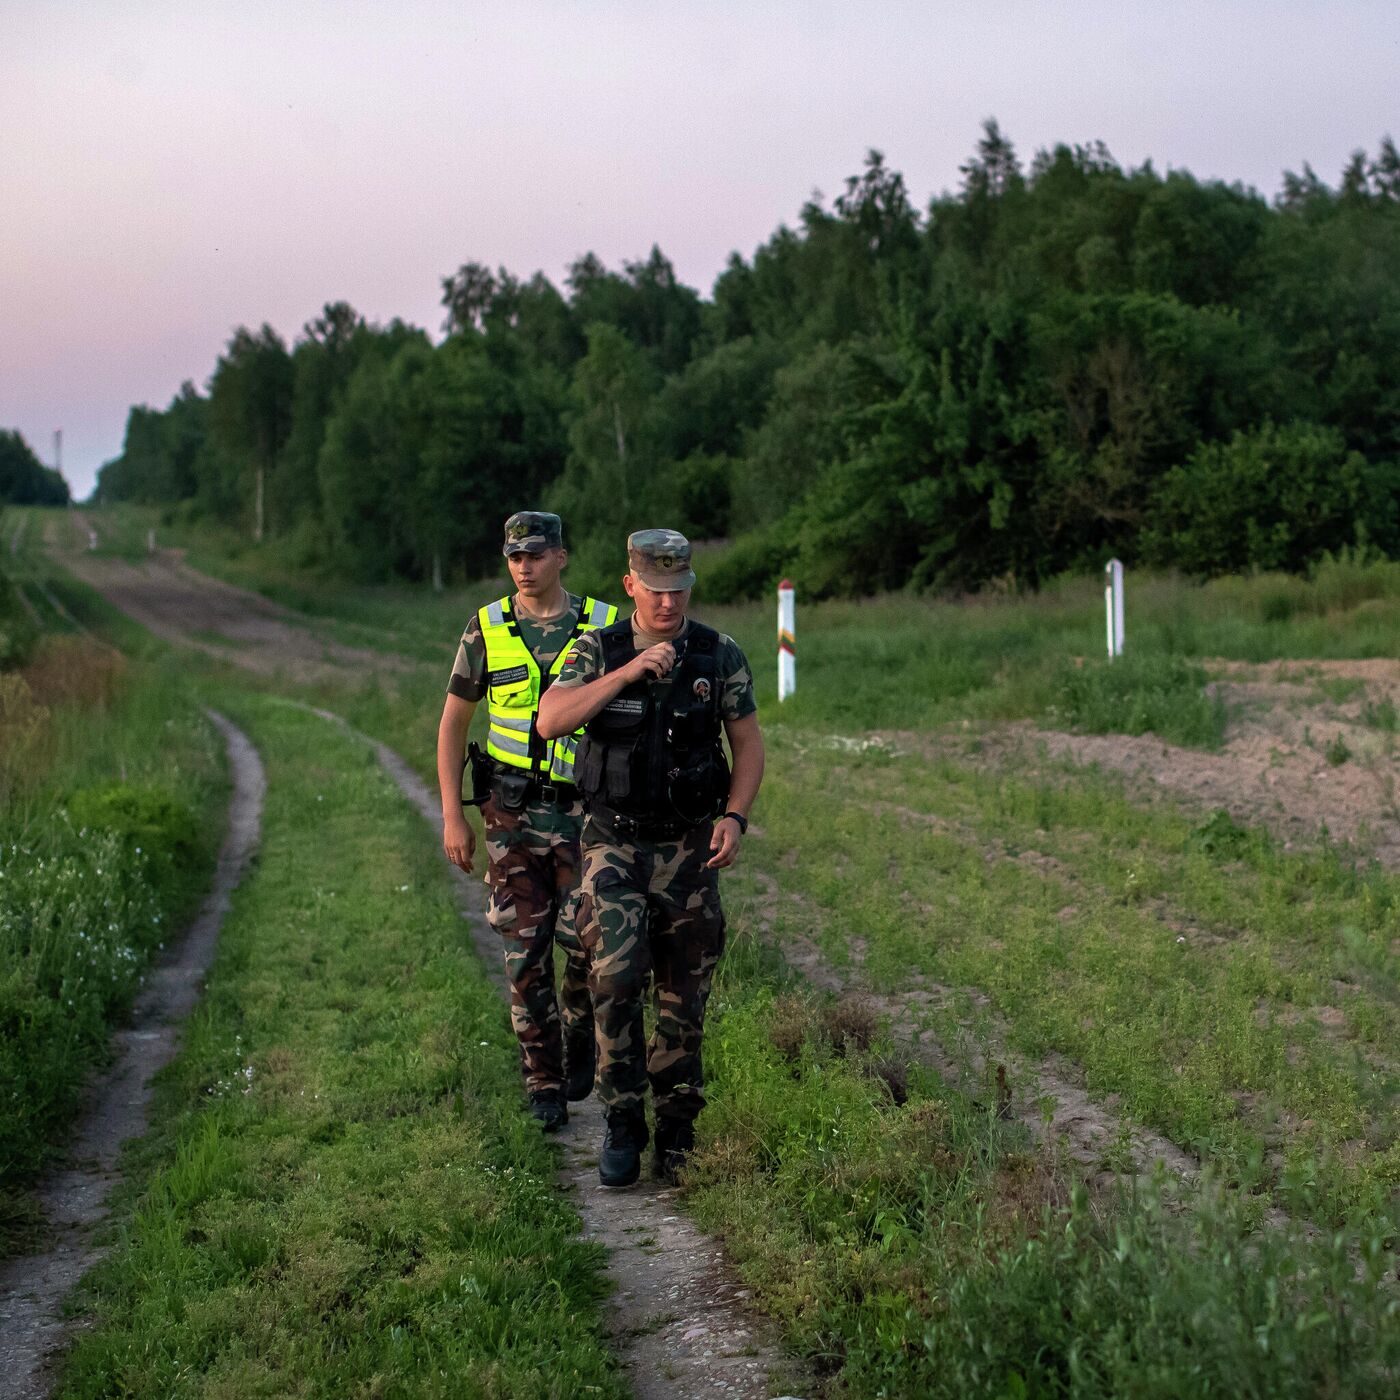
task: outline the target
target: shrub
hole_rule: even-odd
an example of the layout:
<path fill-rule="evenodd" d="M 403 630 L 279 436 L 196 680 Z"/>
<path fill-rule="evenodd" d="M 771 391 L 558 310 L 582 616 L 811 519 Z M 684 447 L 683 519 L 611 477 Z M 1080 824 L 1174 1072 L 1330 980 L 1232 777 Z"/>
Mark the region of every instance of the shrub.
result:
<path fill-rule="evenodd" d="M 1359 453 L 1349 452 L 1341 432 L 1304 421 L 1280 426 L 1270 423 L 1234 435 L 1228 442 L 1202 443 L 1182 464 L 1165 473 L 1150 508 L 1153 524 L 1143 533 L 1142 548 L 1147 558 L 1207 577 L 1247 569 L 1299 571 L 1325 554 L 1391 534 L 1393 469 L 1369 464 Z"/>
<path fill-rule="evenodd" d="M 81 789 L 69 798 L 67 808 L 74 826 L 105 832 L 117 840 L 125 854 L 144 857 L 150 874 L 163 886 L 182 884 L 184 872 L 195 862 L 198 849 L 192 812 L 166 791 L 121 784 Z"/>
<path fill-rule="evenodd" d="M 1217 809 L 1210 817 L 1192 830 L 1186 840 L 1186 848 L 1224 859 L 1240 858 L 1256 842 L 1256 837 L 1246 828 L 1238 824 L 1225 809 Z"/>
<path fill-rule="evenodd" d="M 708 566 L 701 583 L 705 602 L 728 603 L 768 597 L 781 578 L 792 547 L 791 533 L 780 524 L 755 531 L 741 538 Z"/>
<path fill-rule="evenodd" d="M 33 1171 L 42 1159 L 50 1129 L 72 1109 L 87 1064 L 105 1042 L 109 1017 L 133 995 L 149 953 L 164 936 L 172 910 L 159 882 L 150 878 L 153 857 L 120 832 L 77 828 L 58 815 L 36 837 L 7 845 L 0 875 L 0 1038 L 0 1184 Z"/>
<path fill-rule="evenodd" d="M 1082 732 L 1138 735 L 1151 732 L 1172 743 L 1199 748 L 1217 748 L 1223 739 L 1227 716 L 1224 702 L 1206 691 L 1205 671 L 1179 657 L 1129 654 L 1115 660 L 1063 665 L 1056 684 L 1057 703 L 1051 707 L 1051 716 Z"/>

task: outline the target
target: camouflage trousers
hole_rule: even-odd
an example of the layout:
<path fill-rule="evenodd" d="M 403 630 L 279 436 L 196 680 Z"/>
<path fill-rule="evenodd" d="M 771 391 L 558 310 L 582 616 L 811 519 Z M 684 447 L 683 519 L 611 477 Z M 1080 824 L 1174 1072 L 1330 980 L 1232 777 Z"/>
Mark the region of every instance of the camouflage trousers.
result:
<path fill-rule="evenodd" d="M 593 1017 L 588 984 L 588 966 L 575 924 L 582 807 L 577 802 L 568 808 L 530 802 L 519 813 L 502 810 L 493 794 L 482 806 L 487 846 L 488 922 L 501 935 L 511 998 L 511 1021 L 519 1046 L 527 1091 L 560 1089 L 564 1084 L 563 1039 L 593 1035 Z M 555 989 L 554 952 L 556 942 L 564 954 L 565 964 L 559 996 Z"/>
<path fill-rule="evenodd" d="M 703 1019 L 714 970 L 723 950 L 725 934 L 717 871 L 706 869 L 712 828 L 708 823 L 673 841 L 655 842 L 615 838 L 606 827 L 590 819 L 583 833 L 583 866 L 578 919 L 581 940 L 589 958 L 598 1056 L 597 1093 L 605 1108 L 642 1106 L 649 1082 L 657 1115 L 692 1121 L 704 1106 L 702 1054 Z M 650 978 L 656 1026 L 649 1041 L 644 1039 L 644 1003 Z"/>

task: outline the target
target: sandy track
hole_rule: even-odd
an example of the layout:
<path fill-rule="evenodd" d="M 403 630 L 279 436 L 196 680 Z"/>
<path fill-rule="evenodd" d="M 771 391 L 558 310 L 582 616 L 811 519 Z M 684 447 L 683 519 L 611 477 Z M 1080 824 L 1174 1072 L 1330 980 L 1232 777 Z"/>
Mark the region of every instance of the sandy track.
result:
<path fill-rule="evenodd" d="M 569 1106 L 570 1124 L 557 1135 L 566 1159 L 559 1178 L 572 1190 L 587 1236 L 608 1247 L 608 1272 L 615 1285 L 610 1326 L 616 1351 L 638 1400 L 684 1400 L 721 1394 L 747 1400 L 760 1400 L 775 1394 L 771 1379 L 795 1369 L 778 1351 L 773 1325 L 745 1307 L 746 1292 L 731 1273 L 719 1242 L 703 1234 L 676 1206 L 676 1191 L 647 1180 L 625 1192 L 604 1192 L 598 1185 L 596 1155 L 605 1128 L 600 1104 L 593 1098 Z M 462 913 L 488 976 L 503 996 L 507 996 L 499 938 L 485 921 L 479 881 L 452 867 Z M 354 732 L 338 715 L 317 708 L 314 712 L 370 745 L 393 781 L 434 830 L 441 827 L 440 801 L 389 746 Z"/>
<path fill-rule="evenodd" d="M 64 1298 L 104 1251 L 92 1242 L 96 1229 L 106 1218 L 106 1200 L 119 1175 L 117 1167 L 122 1144 L 146 1129 L 153 1077 L 177 1052 L 182 1023 L 195 1006 L 231 897 L 258 841 L 265 777 L 258 755 L 246 736 L 219 713 L 207 712 L 224 737 L 234 782 L 228 824 L 211 889 L 187 933 L 152 970 L 136 1000 L 129 1025 L 114 1035 L 115 1063 L 92 1083 L 71 1144 L 70 1159 L 76 1164 L 47 1178 L 37 1193 L 53 1238 L 44 1253 L 13 1258 L 0 1267 L 0 1396 L 7 1400 L 37 1400 L 49 1392 L 48 1364 L 71 1330 L 59 1311 Z"/>
<path fill-rule="evenodd" d="M 300 683 L 373 676 L 387 671 L 398 672 L 414 664 L 405 657 L 341 644 L 317 634 L 304 621 L 259 595 L 202 574 L 186 566 L 175 551 L 163 551 L 134 564 L 125 559 L 86 552 L 67 552 L 58 556 L 65 567 L 128 616 L 162 639 L 269 676 L 281 675 Z"/>

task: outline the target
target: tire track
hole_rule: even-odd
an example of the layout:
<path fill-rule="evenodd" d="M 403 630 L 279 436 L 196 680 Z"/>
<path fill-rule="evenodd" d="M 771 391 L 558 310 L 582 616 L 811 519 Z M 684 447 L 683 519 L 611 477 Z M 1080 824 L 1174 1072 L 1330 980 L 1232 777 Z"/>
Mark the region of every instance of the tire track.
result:
<path fill-rule="evenodd" d="M 176 1055 L 183 1023 L 197 1002 L 232 895 L 258 842 L 266 781 L 261 761 L 249 739 L 221 714 L 209 709 L 207 715 L 223 736 L 234 783 L 227 828 L 210 891 L 184 937 L 151 969 L 135 1002 L 129 1024 L 113 1035 L 115 1062 L 93 1082 L 73 1135 L 69 1156 L 77 1164 L 45 1179 L 37 1194 L 54 1238 L 44 1253 L 17 1257 L 0 1266 L 0 1396 L 5 1400 L 38 1400 L 50 1392 L 50 1364 L 74 1325 L 60 1315 L 63 1299 L 105 1252 L 93 1239 L 107 1215 L 106 1198 L 119 1178 L 118 1163 L 123 1144 L 146 1129 L 154 1075 Z"/>
<path fill-rule="evenodd" d="M 717 1394 L 755 1400 L 773 1396 L 778 1377 L 791 1376 L 795 1364 L 779 1352 L 772 1323 L 746 1308 L 746 1293 L 730 1269 L 721 1246 L 678 1211 L 676 1190 L 645 1180 L 626 1192 L 605 1192 L 598 1186 L 596 1152 L 605 1128 L 600 1104 L 592 1097 L 569 1107 L 570 1123 L 556 1135 L 565 1156 L 559 1177 L 573 1193 L 586 1236 L 607 1246 L 607 1272 L 615 1285 L 610 1328 L 618 1356 L 638 1400 L 684 1400 Z M 441 827 L 440 801 L 396 752 L 357 730 L 332 711 L 287 701 L 339 727 L 369 747 L 405 797 L 435 830 Z M 503 997 L 508 997 L 499 937 L 485 921 L 479 881 L 452 866 L 461 911 L 487 975 Z"/>

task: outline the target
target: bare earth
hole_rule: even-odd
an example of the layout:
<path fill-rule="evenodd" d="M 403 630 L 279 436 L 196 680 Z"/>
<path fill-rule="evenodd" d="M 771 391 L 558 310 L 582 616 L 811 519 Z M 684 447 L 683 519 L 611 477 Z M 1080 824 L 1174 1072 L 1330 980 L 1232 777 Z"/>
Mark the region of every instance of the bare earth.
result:
<path fill-rule="evenodd" d="M 182 1023 L 194 1008 L 232 893 L 258 841 L 265 778 L 260 760 L 246 736 L 221 715 L 208 713 L 225 738 L 234 784 L 228 826 L 219 857 L 213 885 L 189 931 L 151 972 L 134 1004 L 130 1025 L 114 1034 L 115 1063 L 92 1082 L 70 1146 L 71 1168 L 53 1174 L 37 1191 L 53 1239 L 44 1253 L 13 1258 L 0 1266 L 0 1399 L 39 1400 L 49 1392 L 48 1364 L 71 1330 L 61 1313 L 62 1300 L 103 1253 L 93 1242 L 94 1231 L 106 1218 L 106 1198 L 119 1176 L 117 1167 L 121 1146 L 146 1128 L 153 1075 L 173 1058 L 179 1043 Z"/>
<path fill-rule="evenodd" d="M 65 567 L 123 612 L 166 642 L 194 648 L 208 655 L 267 676 L 279 676 L 305 683 L 402 671 L 413 664 L 405 658 L 384 652 L 348 646 L 317 634 L 305 620 L 261 596 L 200 573 L 185 564 L 180 550 L 162 550 L 135 564 L 121 558 L 72 549 L 54 552 Z"/>
<path fill-rule="evenodd" d="M 982 761 L 1028 778 L 1067 763 L 1122 774 L 1133 799 L 1149 803 L 1168 800 L 1204 816 L 1222 808 L 1239 822 L 1268 827 L 1289 848 L 1315 846 L 1324 833 L 1391 868 L 1400 868 L 1399 747 L 1396 736 L 1363 721 L 1364 712 L 1389 700 L 1400 709 L 1400 661 L 1380 660 L 1267 663 L 1255 666 L 1218 662 L 1211 669 L 1226 676 L 1214 685 L 1230 708 L 1231 720 L 1222 750 L 1212 753 L 1172 746 L 1153 736 L 1067 734 L 1023 722 L 990 729 L 973 741 L 956 731 L 937 734 L 892 731 L 875 737 L 900 751 L 968 757 L 975 741 Z M 1356 682 L 1357 690 L 1341 703 L 1329 700 L 1317 683 Z M 1348 755 L 1339 763 L 1329 760 L 1329 749 L 1339 737 Z"/>

